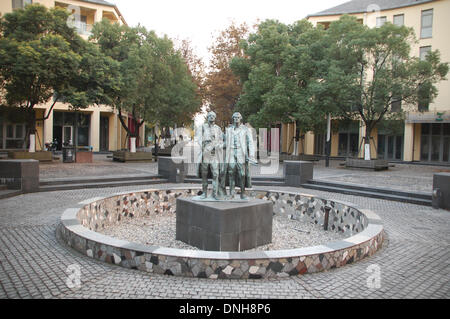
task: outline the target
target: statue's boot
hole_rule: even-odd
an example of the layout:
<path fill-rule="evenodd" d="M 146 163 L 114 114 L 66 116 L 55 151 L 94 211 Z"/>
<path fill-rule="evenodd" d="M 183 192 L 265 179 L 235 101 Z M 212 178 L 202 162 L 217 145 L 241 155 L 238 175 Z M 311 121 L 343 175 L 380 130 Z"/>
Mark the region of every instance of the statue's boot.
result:
<path fill-rule="evenodd" d="M 247 200 L 248 198 L 245 194 L 245 188 L 241 188 L 240 198 L 244 200 Z"/>
<path fill-rule="evenodd" d="M 230 194 L 229 198 L 232 199 L 235 197 L 235 183 L 233 179 L 231 177 L 230 179 Z"/>
<path fill-rule="evenodd" d="M 206 183 L 206 188 L 204 184 L 202 188 L 203 192 L 203 194 L 199 197 L 202 199 L 206 199 L 207 197 L 207 185 Z"/>
<path fill-rule="evenodd" d="M 223 198 L 223 197 L 219 192 L 219 194 L 215 192 L 213 192 L 212 195 L 213 198 L 217 200 L 222 200 Z"/>

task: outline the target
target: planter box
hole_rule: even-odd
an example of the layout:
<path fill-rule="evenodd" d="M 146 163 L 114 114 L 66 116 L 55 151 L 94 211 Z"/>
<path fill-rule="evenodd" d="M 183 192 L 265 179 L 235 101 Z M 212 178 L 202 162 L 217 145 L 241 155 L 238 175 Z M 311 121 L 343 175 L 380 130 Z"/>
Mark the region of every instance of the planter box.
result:
<path fill-rule="evenodd" d="M 347 158 L 345 164 L 346 167 L 359 168 L 367 169 L 380 170 L 388 169 L 389 165 L 387 160 L 368 160 L 351 158 Z"/>
<path fill-rule="evenodd" d="M 89 151 L 77 151 L 75 157 L 75 162 L 78 163 L 92 163 L 93 161 L 93 153 Z"/>
<path fill-rule="evenodd" d="M 289 161 L 318 161 L 323 157 L 319 155 L 314 155 L 306 154 L 296 155 L 280 154 L 280 162 Z"/>
<path fill-rule="evenodd" d="M 140 152 L 132 153 L 128 151 L 116 151 L 114 152 L 113 153 L 113 161 L 127 162 L 128 161 L 152 161 L 153 157 L 151 152 Z"/>
<path fill-rule="evenodd" d="M 50 151 L 43 151 L 33 152 L 31 153 L 27 151 L 9 151 L 8 154 L 8 158 L 11 159 L 32 159 L 37 160 L 41 162 L 52 161 L 52 152 Z"/>

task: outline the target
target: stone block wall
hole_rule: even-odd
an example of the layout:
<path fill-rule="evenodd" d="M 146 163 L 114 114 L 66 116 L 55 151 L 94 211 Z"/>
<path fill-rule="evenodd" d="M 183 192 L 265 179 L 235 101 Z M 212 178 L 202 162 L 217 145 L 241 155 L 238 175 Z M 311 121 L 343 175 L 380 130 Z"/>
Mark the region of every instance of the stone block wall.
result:
<path fill-rule="evenodd" d="M 187 164 L 183 163 L 184 158 L 180 157 L 163 157 L 159 156 L 158 159 L 158 174 L 165 178 L 172 183 L 183 183 L 185 178 L 187 174 Z"/>
<path fill-rule="evenodd" d="M 24 192 L 33 192 L 39 190 L 39 161 L 31 159 L 13 159 L 11 160 L 0 160 L 0 178 L 2 179 L 9 189 L 18 189 Z"/>
<path fill-rule="evenodd" d="M 304 218 L 318 224 L 323 223 L 323 204 L 331 205 L 329 228 L 335 231 L 342 231 L 352 237 L 340 241 L 328 243 L 318 246 L 278 251 L 226 252 L 184 250 L 137 244 L 105 236 L 94 231 L 101 227 L 120 222 L 124 219 L 147 214 L 152 210 L 162 213 L 175 212 L 176 198 L 196 195 L 199 189 L 152 190 L 127 194 L 121 194 L 104 199 L 98 199 L 80 207 L 67 209 L 63 215 L 58 230 L 58 235 L 70 246 L 89 257 L 128 268 L 161 274 L 191 277 L 218 279 L 270 278 L 311 273 L 343 266 L 352 263 L 375 253 L 383 245 L 384 233 L 380 218 L 370 211 L 357 209 L 345 203 L 329 201 L 308 195 L 284 192 L 253 190 L 250 195 L 261 199 L 271 200 L 274 204 L 274 212 L 290 218 Z"/>
<path fill-rule="evenodd" d="M 450 211 L 450 173 L 441 172 L 443 173 L 435 173 L 433 176 L 433 207 L 446 209 Z"/>
<path fill-rule="evenodd" d="M 313 166 L 314 166 L 313 162 L 305 161 L 284 161 L 284 173 L 285 183 L 287 186 L 291 186 L 298 187 L 307 182 L 313 179 Z"/>

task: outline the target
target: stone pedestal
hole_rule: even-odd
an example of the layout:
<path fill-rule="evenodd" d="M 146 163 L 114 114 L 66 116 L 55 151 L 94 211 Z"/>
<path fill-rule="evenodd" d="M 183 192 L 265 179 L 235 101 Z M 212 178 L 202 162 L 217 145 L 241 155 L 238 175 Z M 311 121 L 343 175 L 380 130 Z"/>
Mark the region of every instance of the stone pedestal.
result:
<path fill-rule="evenodd" d="M 183 183 L 187 172 L 186 164 L 183 162 L 184 158 L 180 157 L 158 157 L 158 174 L 165 178 L 170 182 L 175 183 Z"/>
<path fill-rule="evenodd" d="M 15 160 L 0 160 L 0 178 L 4 179 L 6 184 L 9 189 L 20 189 L 24 192 L 33 192 L 39 190 L 39 161 L 30 159 L 19 159 Z"/>
<path fill-rule="evenodd" d="M 259 246 L 271 243 L 272 239 L 272 227 L 273 205 L 271 201 L 255 199 L 245 202 L 215 201 L 217 202 L 194 201 L 191 199 L 177 198 L 176 221 L 176 239 L 184 242 L 203 250 L 214 251 L 241 251 L 250 249 Z"/>
<path fill-rule="evenodd" d="M 433 174 L 433 194 L 432 201 L 433 207 L 438 208 L 450 209 L 450 173 L 446 173 L 437 173 Z"/>
<path fill-rule="evenodd" d="M 284 172 L 285 184 L 288 186 L 293 186 L 298 187 L 307 182 L 313 179 L 313 169 L 314 165 L 313 162 L 305 161 L 284 161 Z"/>

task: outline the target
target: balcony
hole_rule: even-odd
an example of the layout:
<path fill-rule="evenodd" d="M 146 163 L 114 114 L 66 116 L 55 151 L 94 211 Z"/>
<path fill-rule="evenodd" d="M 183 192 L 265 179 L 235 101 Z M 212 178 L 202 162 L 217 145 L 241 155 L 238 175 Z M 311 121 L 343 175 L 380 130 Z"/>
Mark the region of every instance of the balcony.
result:
<path fill-rule="evenodd" d="M 73 24 L 73 28 L 74 26 L 78 34 L 88 36 L 90 37 L 93 26 L 92 24 L 87 24 L 86 22 L 78 21 L 74 21 Z"/>

